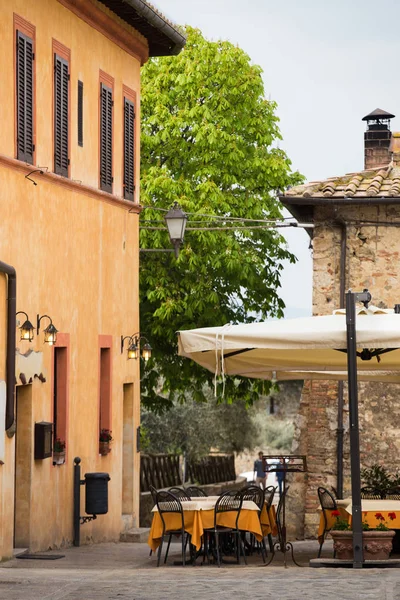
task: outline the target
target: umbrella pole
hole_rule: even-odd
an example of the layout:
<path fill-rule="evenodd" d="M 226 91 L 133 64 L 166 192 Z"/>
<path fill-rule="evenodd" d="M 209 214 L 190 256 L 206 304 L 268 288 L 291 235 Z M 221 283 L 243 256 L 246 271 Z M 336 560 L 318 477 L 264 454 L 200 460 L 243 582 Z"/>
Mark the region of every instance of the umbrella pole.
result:
<path fill-rule="evenodd" d="M 362 568 L 364 560 L 363 553 L 362 530 L 361 491 L 360 458 L 359 433 L 358 402 L 357 371 L 356 338 L 356 312 L 355 307 L 356 301 L 368 301 L 363 296 L 366 292 L 358 294 L 350 291 L 346 293 L 346 315 L 347 349 L 348 383 L 349 405 L 350 435 L 350 448 L 351 470 L 353 546 L 353 568 Z"/>

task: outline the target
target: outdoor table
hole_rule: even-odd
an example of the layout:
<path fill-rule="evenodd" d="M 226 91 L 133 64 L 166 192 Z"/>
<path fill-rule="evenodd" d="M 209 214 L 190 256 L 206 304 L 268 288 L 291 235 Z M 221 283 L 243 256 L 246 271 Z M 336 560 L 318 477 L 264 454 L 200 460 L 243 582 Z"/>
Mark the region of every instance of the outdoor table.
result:
<path fill-rule="evenodd" d="M 373 500 L 363 499 L 361 502 L 362 518 L 363 522 L 367 522 L 371 528 L 376 528 L 382 521 L 374 516 L 378 513 L 381 514 L 387 526 L 391 529 L 400 529 L 400 501 L 396 500 L 375 499 Z M 347 498 L 342 500 L 337 500 L 338 511 L 340 512 L 339 518 L 346 520 L 351 526 L 352 520 L 352 507 L 351 498 Z M 336 517 L 331 515 L 332 510 L 325 510 L 329 530 L 335 524 Z M 321 511 L 318 533 L 318 539 L 323 535 L 324 527 L 324 519 Z M 396 516 L 393 520 L 389 518 L 389 513 L 395 513 Z"/>
<path fill-rule="evenodd" d="M 201 540 L 204 530 L 214 526 L 214 508 L 218 497 L 211 497 L 197 498 L 182 502 L 185 531 L 191 535 L 191 542 L 195 547 L 197 551 L 201 549 Z M 239 530 L 247 531 L 255 535 L 257 541 L 261 541 L 266 534 L 273 533 L 275 526 L 274 510 L 270 510 L 271 519 L 264 507 L 261 513 L 261 525 L 258 513 L 258 506 L 252 501 L 244 501 L 241 510 L 238 525 Z M 153 519 L 148 541 L 150 548 L 155 552 L 161 542 L 163 528 L 161 519 L 156 506 L 152 509 Z M 177 513 L 163 513 L 167 530 L 179 530 L 181 526 L 181 515 Z M 228 527 L 235 527 L 236 517 L 236 512 L 218 513 L 217 525 Z"/>

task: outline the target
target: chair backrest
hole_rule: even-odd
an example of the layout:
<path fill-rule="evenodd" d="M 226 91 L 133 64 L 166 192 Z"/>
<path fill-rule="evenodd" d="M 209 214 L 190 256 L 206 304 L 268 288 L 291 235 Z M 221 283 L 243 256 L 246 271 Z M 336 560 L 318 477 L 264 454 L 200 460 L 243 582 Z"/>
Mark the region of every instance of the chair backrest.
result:
<path fill-rule="evenodd" d="M 264 491 L 264 496 L 266 505 L 268 510 L 271 507 L 275 494 L 277 488 L 274 486 L 268 486 Z"/>
<path fill-rule="evenodd" d="M 149 486 L 149 490 L 151 494 L 152 498 L 154 504 L 156 504 L 157 489 L 154 486 L 150 485 Z"/>
<path fill-rule="evenodd" d="M 323 487 L 319 487 L 317 491 L 321 507 L 324 510 L 337 510 L 337 505 L 336 500 L 330 491 Z"/>
<path fill-rule="evenodd" d="M 185 489 L 185 491 L 189 497 L 207 497 L 208 495 L 202 488 L 195 486 L 190 486 Z"/>
<path fill-rule="evenodd" d="M 218 526 L 217 525 L 217 517 L 219 513 L 233 512 L 237 512 L 236 521 L 236 528 L 237 528 L 239 517 L 243 502 L 243 497 L 240 491 L 235 491 L 231 490 L 224 493 L 219 497 L 215 505 L 214 514 L 214 527 Z"/>
<path fill-rule="evenodd" d="M 253 501 L 258 507 L 260 511 L 262 509 L 265 501 L 264 497 L 264 493 L 263 489 L 258 486 L 248 486 L 240 490 L 240 494 L 244 501 Z"/>
<path fill-rule="evenodd" d="M 168 490 L 170 493 L 184 501 L 190 499 L 190 497 L 187 492 L 184 488 L 177 487 L 173 487 Z"/>
<path fill-rule="evenodd" d="M 164 513 L 177 513 L 181 515 L 181 526 L 183 531 L 184 525 L 183 508 L 180 499 L 168 491 L 159 491 L 156 495 L 156 503 L 158 510 L 160 516 L 162 521 L 163 527 L 163 532 L 167 531 L 164 517 Z"/>
<path fill-rule="evenodd" d="M 378 490 L 373 487 L 369 486 L 365 486 L 361 488 L 361 498 L 364 499 L 382 499 L 382 495 L 379 490 Z"/>

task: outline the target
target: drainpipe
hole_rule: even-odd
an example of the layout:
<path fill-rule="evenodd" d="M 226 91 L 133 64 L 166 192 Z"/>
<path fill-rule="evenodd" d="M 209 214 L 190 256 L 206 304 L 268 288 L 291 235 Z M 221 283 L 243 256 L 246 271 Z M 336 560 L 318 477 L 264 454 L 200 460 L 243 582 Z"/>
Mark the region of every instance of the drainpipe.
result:
<path fill-rule="evenodd" d="M 6 405 L 5 428 L 7 430 L 13 425 L 14 421 L 15 391 L 15 377 L 16 343 L 16 271 L 12 266 L 0 261 L 0 272 L 5 273 L 8 277 L 7 312 L 7 335 L 6 358 Z"/>
<path fill-rule="evenodd" d="M 337 497 L 342 500 L 343 497 L 343 445 L 344 435 L 343 418 L 344 396 L 344 382 L 339 380 L 338 389 L 338 403 L 337 426 L 337 481 L 336 485 Z M 345 296 L 346 242 L 347 233 L 346 224 L 343 220 L 336 220 L 341 230 L 341 241 L 340 264 L 339 281 L 340 279 L 340 308 L 345 308 Z"/>

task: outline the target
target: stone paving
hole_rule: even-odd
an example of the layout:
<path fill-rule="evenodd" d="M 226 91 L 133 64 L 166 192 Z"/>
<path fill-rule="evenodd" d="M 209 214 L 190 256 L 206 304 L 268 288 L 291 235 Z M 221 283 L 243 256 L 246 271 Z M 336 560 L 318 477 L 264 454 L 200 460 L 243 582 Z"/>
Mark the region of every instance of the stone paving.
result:
<path fill-rule="evenodd" d="M 228 565 L 221 568 L 211 565 L 181 567 L 171 564 L 179 555 L 179 545 L 171 544 L 172 552 L 167 565 L 157 569 L 155 556 L 150 557 L 147 544 L 102 544 L 62 550 L 65 558 L 53 561 L 13 559 L 0 565 L 0 600 L 173 600 L 190 597 L 197 600 L 231 598 L 245 599 L 316 600 L 332 598 L 336 600 L 400 600 L 400 568 L 355 570 L 340 568 L 332 569 L 322 568 L 316 569 L 295 567 L 289 560 L 289 567 L 284 569 L 280 554 L 269 567 L 260 568 L 261 560 L 258 556 L 250 557 L 249 566 Z M 296 542 L 295 546 L 296 558 L 307 566 L 309 557 L 316 557 L 317 542 Z M 328 546 L 325 555 L 332 555 Z"/>

